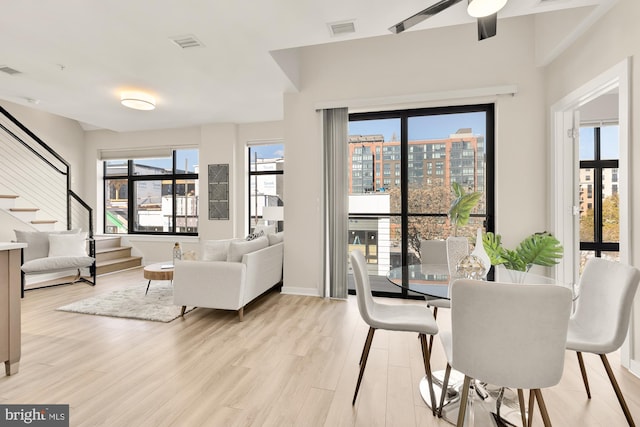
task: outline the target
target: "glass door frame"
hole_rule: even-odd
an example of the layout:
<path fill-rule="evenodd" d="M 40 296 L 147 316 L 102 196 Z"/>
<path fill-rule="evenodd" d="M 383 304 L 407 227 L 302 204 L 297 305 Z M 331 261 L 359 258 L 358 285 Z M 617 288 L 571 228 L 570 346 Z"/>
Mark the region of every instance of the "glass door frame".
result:
<path fill-rule="evenodd" d="M 409 256 L 409 242 L 407 238 L 409 230 L 409 218 L 417 217 L 442 216 L 443 213 L 409 213 L 409 155 L 409 118 L 419 116 L 485 112 L 485 156 L 484 160 L 485 174 L 485 214 L 472 214 L 473 217 L 484 217 L 483 225 L 486 231 L 494 231 L 495 221 L 495 103 L 483 104 L 400 110 L 349 114 L 349 121 L 392 119 L 400 119 L 401 167 L 401 212 L 363 214 L 354 212 L 355 217 L 372 216 L 370 217 L 386 216 L 390 218 L 401 217 L 401 262 L 403 270 L 403 281 L 404 285 L 400 292 L 393 293 L 391 292 L 373 291 L 373 295 L 382 297 L 423 298 L 422 296 L 411 295 L 407 293 Z"/>

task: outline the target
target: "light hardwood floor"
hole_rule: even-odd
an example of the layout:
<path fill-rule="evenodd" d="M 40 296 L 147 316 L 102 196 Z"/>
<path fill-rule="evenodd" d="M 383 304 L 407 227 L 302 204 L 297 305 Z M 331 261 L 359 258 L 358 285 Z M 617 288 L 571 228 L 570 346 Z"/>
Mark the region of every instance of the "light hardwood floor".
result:
<path fill-rule="evenodd" d="M 270 293 L 245 308 L 245 322 L 238 322 L 237 313 L 199 308 L 170 324 L 59 312 L 56 308 L 67 303 L 143 281 L 141 269 L 99 277 L 96 288 L 83 284 L 29 291 L 22 303 L 22 357 L 19 374 L 0 378 L 0 403 L 43 404 L 69 404 L 71 426 L 371 426 L 449 426 L 446 422 L 433 417 L 418 394 L 418 381 L 424 373 L 417 334 L 379 331 L 375 337 L 363 383 L 355 407 L 350 404 L 358 372 L 358 361 L 368 328 L 360 318 L 354 296 L 342 301 Z M 586 354 L 593 399 L 586 398 L 574 354 L 567 352 L 565 373 L 560 385 L 543 391 L 551 418 L 555 426 L 626 426 L 624 417 L 598 358 Z M 619 357 L 614 354 L 610 359 L 635 419 L 640 422 L 640 380 L 619 367 Z M 434 370 L 445 366 L 441 347 L 436 339 L 432 361 Z M 386 300 L 393 304 L 420 303 L 416 301 Z M 443 310 L 439 322 L 447 322 L 447 311 Z M 543 425 L 537 412 L 533 425 Z"/>

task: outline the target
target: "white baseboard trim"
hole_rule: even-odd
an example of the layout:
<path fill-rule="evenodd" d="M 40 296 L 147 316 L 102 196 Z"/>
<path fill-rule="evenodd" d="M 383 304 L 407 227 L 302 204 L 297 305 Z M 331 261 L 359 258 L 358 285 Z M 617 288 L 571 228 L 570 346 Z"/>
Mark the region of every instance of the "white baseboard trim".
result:
<path fill-rule="evenodd" d="M 282 294 L 292 295 L 309 296 L 319 297 L 321 296 L 318 290 L 312 288 L 290 287 L 284 286 L 280 289 Z"/>

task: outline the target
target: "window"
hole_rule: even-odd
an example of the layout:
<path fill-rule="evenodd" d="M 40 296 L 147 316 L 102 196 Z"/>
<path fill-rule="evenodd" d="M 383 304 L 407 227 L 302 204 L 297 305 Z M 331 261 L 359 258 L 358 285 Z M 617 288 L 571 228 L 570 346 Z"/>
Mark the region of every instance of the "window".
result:
<path fill-rule="evenodd" d="M 349 120 L 349 144 L 358 146 L 355 135 L 384 135 L 374 144 L 381 147 L 382 156 L 383 186 L 372 193 L 353 184 L 360 180 L 356 173 L 360 170 L 354 161 L 348 165 L 350 209 L 349 218 L 349 250 L 359 247 L 365 255 L 373 293 L 382 296 L 407 296 L 405 291 L 388 283 L 385 277 L 390 268 L 420 261 L 419 245 L 420 239 L 443 239 L 453 234 L 447 215 L 452 197 L 451 182 L 460 182 L 467 191 L 481 191 L 484 197 L 473 211 L 468 225 L 458 231 L 459 236 L 474 236 L 478 226 L 492 231 L 494 107 L 490 103 L 485 105 L 351 114 Z"/>
<path fill-rule="evenodd" d="M 248 146 L 249 169 L 249 186 L 248 191 L 249 197 L 248 224 L 249 232 L 252 233 L 257 226 L 266 225 L 275 225 L 278 231 L 283 230 L 283 222 L 279 219 L 268 219 L 263 217 L 263 208 L 266 206 L 270 207 L 283 206 L 284 164 L 284 144 L 257 144 Z M 354 163 L 359 162 L 359 169 L 362 170 L 362 147 L 357 147 L 353 154 L 358 153 L 352 157 Z M 358 171 L 358 176 L 362 176 L 363 172 Z"/>
<path fill-rule="evenodd" d="M 104 160 L 104 234 L 173 234 L 198 235 L 198 188 L 199 154 L 197 149 L 179 149 L 173 151 L 169 157 L 142 159 Z"/>
<path fill-rule="evenodd" d="M 613 126 L 584 126 L 580 128 L 579 142 L 580 140 L 580 186 L 579 190 L 580 206 L 580 238 L 581 264 L 585 262 L 588 256 L 605 256 L 611 259 L 618 259 L 619 245 L 619 194 L 618 171 L 619 154 L 618 143 L 618 125 Z"/>

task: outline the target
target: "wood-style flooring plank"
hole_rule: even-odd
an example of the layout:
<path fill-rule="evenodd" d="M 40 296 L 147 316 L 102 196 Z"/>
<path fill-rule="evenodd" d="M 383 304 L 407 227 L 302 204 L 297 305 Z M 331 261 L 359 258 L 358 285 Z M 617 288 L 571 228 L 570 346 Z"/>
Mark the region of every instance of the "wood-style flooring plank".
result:
<path fill-rule="evenodd" d="M 0 378 L 0 404 L 70 404 L 70 426 L 135 426 L 139 427 L 190 426 L 400 426 L 441 427 L 449 424 L 432 416 L 418 392 L 418 385 L 424 371 L 417 334 L 382 331 L 376 333 L 356 406 L 351 403 L 359 368 L 358 362 L 369 327 L 360 318 L 354 296 L 342 301 L 270 292 L 245 308 L 245 322 L 239 322 L 236 312 L 199 308 L 169 323 L 103 317 L 57 311 L 58 306 L 130 286 L 145 284 L 141 268 L 100 276 L 96 287 L 80 284 L 28 291 L 22 302 L 22 357 L 19 374 Z M 593 396 L 590 401 L 586 397 L 574 353 L 567 352 L 563 378 L 559 385 L 543 391 L 552 422 L 562 426 L 613 427 L 627 425 L 599 358 L 585 355 Z M 618 354 L 614 353 L 610 361 L 634 417 L 640 423 L 640 380 L 621 367 Z M 444 369 L 445 361 L 440 343 L 436 337 L 432 357 L 432 370 Z M 442 310 L 438 317 L 439 326 L 448 327 L 448 310 Z M 392 304 L 413 304 L 417 301 L 385 300 Z M 537 410 L 533 425 L 542 425 Z"/>

